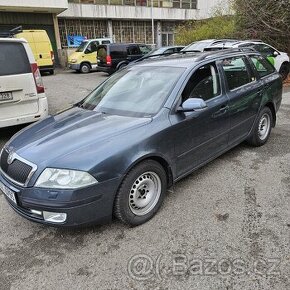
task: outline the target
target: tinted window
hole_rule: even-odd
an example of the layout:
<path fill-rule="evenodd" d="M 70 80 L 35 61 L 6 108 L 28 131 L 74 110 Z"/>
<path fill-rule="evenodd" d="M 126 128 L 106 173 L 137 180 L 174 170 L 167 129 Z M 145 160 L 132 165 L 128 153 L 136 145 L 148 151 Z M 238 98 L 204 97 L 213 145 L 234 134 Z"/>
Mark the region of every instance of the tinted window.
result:
<path fill-rule="evenodd" d="M 267 60 L 260 56 L 251 56 L 250 58 L 254 65 L 256 69 L 257 70 L 260 77 L 263 77 L 272 73 L 276 70 L 275 69 Z"/>
<path fill-rule="evenodd" d="M 234 58 L 229 58 L 222 60 L 222 64 L 225 74 L 228 85 L 229 90 L 232 90 L 239 87 L 251 82 L 252 80 L 249 74 L 244 58 L 240 57 L 232 57 Z"/>
<path fill-rule="evenodd" d="M 110 47 L 110 54 L 112 58 L 122 58 L 127 57 L 126 51 L 126 47 L 121 45 L 113 45 L 111 46 Z"/>
<path fill-rule="evenodd" d="M 182 94 L 182 102 L 189 98 L 201 98 L 206 101 L 220 95 L 221 91 L 220 90 L 220 80 L 215 63 L 211 63 L 201 67 L 195 72 L 193 74 L 187 84 Z"/>
<path fill-rule="evenodd" d="M 31 69 L 29 61 L 24 46 L 20 43 L 6 43 L 0 42 L 0 74 L 1 76 L 6 75 L 23 74 L 27 73 L 31 73 Z"/>
<path fill-rule="evenodd" d="M 127 49 L 128 56 L 129 55 L 139 55 L 140 53 L 139 48 L 136 46 L 129 46 Z"/>
<path fill-rule="evenodd" d="M 110 42 L 110 40 L 104 40 L 100 43 L 105 44 L 109 44 Z"/>

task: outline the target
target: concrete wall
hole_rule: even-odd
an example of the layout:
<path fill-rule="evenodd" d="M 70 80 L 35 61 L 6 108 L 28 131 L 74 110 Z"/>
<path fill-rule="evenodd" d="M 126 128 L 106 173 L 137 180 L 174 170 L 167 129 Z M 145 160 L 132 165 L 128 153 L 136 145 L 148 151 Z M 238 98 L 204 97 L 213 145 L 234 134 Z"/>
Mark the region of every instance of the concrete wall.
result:
<path fill-rule="evenodd" d="M 67 9 L 68 7 L 68 1 L 66 0 L 0 0 L 0 7 L 1 11 L 20 12 L 44 12 L 59 13 Z"/>
<path fill-rule="evenodd" d="M 134 6 L 97 5 L 89 4 L 79 4 L 69 3 L 68 9 L 59 15 L 59 17 L 78 18 L 83 18 L 126 19 L 136 19 L 149 20 L 152 16 L 150 7 Z M 221 0 L 198 0 L 198 9 L 188 9 L 166 8 L 153 8 L 153 18 L 161 20 L 183 20 L 202 19 L 211 17 L 214 8 Z M 226 4 L 228 0 L 223 1 L 223 5 L 227 5 Z"/>

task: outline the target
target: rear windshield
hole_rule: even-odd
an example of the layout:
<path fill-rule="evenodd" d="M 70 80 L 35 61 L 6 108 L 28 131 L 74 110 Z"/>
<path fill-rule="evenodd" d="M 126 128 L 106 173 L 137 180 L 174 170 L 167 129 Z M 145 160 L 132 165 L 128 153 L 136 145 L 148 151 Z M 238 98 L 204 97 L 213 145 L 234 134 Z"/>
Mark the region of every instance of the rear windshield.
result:
<path fill-rule="evenodd" d="M 0 76 L 22 74 L 31 73 L 31 69 L 29 61 L 27 56 L 26 51 L 22 43 L 4 42 L 0 42 Z"/>

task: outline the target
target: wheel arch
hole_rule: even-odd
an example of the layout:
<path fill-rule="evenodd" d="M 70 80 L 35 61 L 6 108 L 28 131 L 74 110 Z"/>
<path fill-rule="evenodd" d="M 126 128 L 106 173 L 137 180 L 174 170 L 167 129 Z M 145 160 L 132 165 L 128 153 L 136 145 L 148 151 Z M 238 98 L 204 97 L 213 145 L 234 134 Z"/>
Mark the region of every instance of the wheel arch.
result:
<path fill-rule="evenodd" d="M 276 125 L 276 112 L 274 104 L 271 102 L 267 102 L 269 103 L 266 103 L 264 107 L 267 107 L 271 110 L 273 119 L 273 127 L 277 126 Z"/>
<path fill-rule="evenodd" d="M 80 65 L 80 67 L 84 64 L 88 64 L 92 70 L 92 66 L 90 62 L 88 61 L 82 61 Z"/>
<path fill-rule="evenodd" d="M 127 65 L 130 63 L 127 61 L 120 61 L 122 62 L 118 63 L 117 68 L 118 71 L 120 67 L 121 66 L 124 64 Z"/>
<path fill-rule="evenodd" d="M 152 160 L 157 162 L 162 166 L 166 173 L 167 178 L 168 186 L 169 187 L 173 185 L 173 176 L 172 167 L 171 167 L 169 162 L 162 156 L 155 154 L 149 154 L 144 156 L 143 156 L 134 161 L 127 169 L 125 173 L 125 175 L 127 175 L 133 167 L 134 167 L 143 162 L 147 160 Z"/>

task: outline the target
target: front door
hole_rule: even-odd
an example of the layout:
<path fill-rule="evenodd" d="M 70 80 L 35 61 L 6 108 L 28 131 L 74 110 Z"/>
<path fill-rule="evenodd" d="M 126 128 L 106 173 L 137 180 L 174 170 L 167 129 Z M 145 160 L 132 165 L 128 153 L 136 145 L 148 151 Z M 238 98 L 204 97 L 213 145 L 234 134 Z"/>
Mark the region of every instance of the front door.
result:
<path fill-rule="evenodd" d="M 180 100 L 180 106 L 187 98 L 201 98 L 207 103 L 207 108 L 203 110 L 188 113 L 180 112 L 171 115 L 170 119 L 173 126 L 173 132 L 175 140 L 176 166 L 176 175 L 180 177 L 217 155 L 228 147 L 228 134 L 230 126 L 228 111 L 228 97 L 223 91 L 219 74 L 215 62 L 201 66 L 193 73 L 187 83 L 182 93 Z"/>

